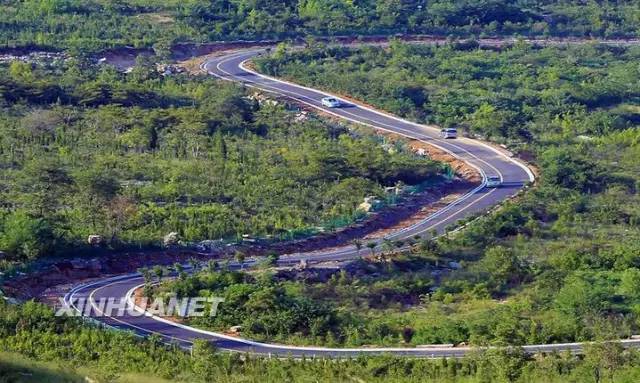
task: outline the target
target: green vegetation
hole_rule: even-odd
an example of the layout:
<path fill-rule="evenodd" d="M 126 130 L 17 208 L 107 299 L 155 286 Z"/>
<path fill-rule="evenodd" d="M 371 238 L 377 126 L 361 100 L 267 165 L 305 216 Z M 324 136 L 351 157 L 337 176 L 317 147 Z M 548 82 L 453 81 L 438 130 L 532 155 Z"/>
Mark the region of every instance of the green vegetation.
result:
<path fill-rule="evenodd" d="M 64 367 L 55 365 L 51 363 L 36 362 L 28 359 L 18 354 L 6 353 L 0 353 L 0 382 L 18 382 L 33 383 L 46 381 L 51 383 L 66 382 L 83 382 L 83 377 L 71 371 L 65 371 Z"/>
<path fill-rule="evenodd" d="M 153 47 L 162 55 L 168 54 L 168 49 L 174 42 L 296 37 L 307 34 L 318 35 L 361 35 L 403 33 L 475 35 L 515 34 L 541 36 L 558 35 L 613 37 L 637 36 L 640 13 L 640 3 L 636 0 L 609 2 L 584 2 L 528 0 L 510 1 L 506 0 L 420 1 L 374 0 L 361 1 L 309 0 L 277 2 L 271 1 L 260 2 L 213 0 L 166 1 L 134 0 L 107 1 L 103 0 L 6 0 L 0 6 L 3 19 L 0 23 L 0 45 L 15 46 L 35 45 L 74 49 L 82 52 L 117 46 Z"/>
<path fill-rule="evenodd" d="M 178 278 L 165 281 L 158 286 L 147 285 L 144 291 L 147 295 L 160 298 L 206 296 L 221 297 L 226 300 L 219 306 L 215 316 L 196 317 L 188 320 L 191 325 L 224 332 L 233 326 L 241 325 L 243 337 L 266 341 L 312 345 L 344 346 L 418 344 L 458 341 L 463 339 L 450 337 L 437 340 L 427 339 L 423 332 L 416 333 L 411 317 L 412 311 L 405 309 L 429 301 L 432 289 L 436 284 L 432 271 L 448 264 L 449 260 L 440 256 L 429 241 L 417 244 L 420 254 L 393 255 L 392 250 L 381 250 L 377 260 L 361 259 L 342 270 L 308 269 L 297 271 L 274 271 L 267 268 L 242 272 L 208 267 L 193 275 L 180 273 Z M 424 320 L 430 321 L 436 318 L 427 315 Z"/>
<path fill-rule="evenodd" d="M 345 1 L 313 0 L 258 2 L 211 0 L 4 0 L 0 6 L 0 47 L 65 49 L 71 58 L 53 66 L 16 62 L 0 67 L 0 270 L 45 256 L 84 250 L 88 235 L 101 235 L 107 248 L 156 245 L 173 230 L 185 241 L 253 236 L 284 239 L 310 234 L 318 226 L 332 229 L 360 218 L 355 208 L 367 194 L 384 198 L 383 186 L 427 182 L 442 172 L 440 164 L 414 157 L 399 143 L 393 148 L 362 132 L 312 117 L 300 122 L 286 104 L 260 101 L 241 88 L 207 78 L 159 75 L 151 58 L 141 58 L 130 74 L 95 66 L 85 57 L 106 48 L 129 46 L 153 48 L 160 62 L 170 58 L 175 43 L 219 40 L 408 33 L 472 37 L 502 35 L 622 38 L 640 35 L 640 3 L 636 0 L 601 2 L 521 0 Z M 478 49 L 474 42 L 435 47 L 403 45 L 394 41 L 389 48 L 328 48 L 309 39 L 307 50 L 288 52 L 285 48 L 257 62 L 259 70 L 350 95 L 400 115 L 503 143 L 541 167 L 540 183 L 524 196 L 451 238 L 417 243 L 411 254 L 394 255 L 395 242 L 376 249 L 374 243 L 359 243 L 364 254 L 376 255 L 377 260 L 359 260 L 341 272 L 268 270 L 276 256 L 268 258 L 260 271 L 207 270 L 147 289 L 155 295 L 215 295 L 227 298 L 216 317 L 196 319 L 191 324 L 219 330 L 241 324 L 244 336 L 299 344 L 352 345 L 410 345 L 465 342 L 475 345 L 511 345 L 620 338 L 640 332 L 640 314 L 640 49 L 588 45 L 539 49 L 522 43 L 500 50 Z M 414 360 L 367 356 L 350 361 L 269 360 L 216 352 L 210 344 L 198 341 L 189 354 L 154 337 L 143 341 L 130 334 L 94 328 L 74 319 L 55 317 L 50 309 L 32 302 L 14 306 L 0 303 L 0 381 L 80 381 L 85 374 L 100 381 L 243 381 L 492 382 L 631 382 L 640 380 L 640 355 L 611 342 L 587 347 L 585 356 L 549 355 L 530 358 L 517 349 L 479 352 L 461 360 Z M 152 272 L 160 279 L 166 270 L 157 266 Z M 450 261 L 460 262 L 460 269 L 449 270 Z"/>
<path fill-rule="evenodd" d="M 633 382 L 640 378 L 640 354 L 635 351 L 623 351 L 619 344 L 597 344 L 589 348 L 585 357 L 551 354 L 534 359 L 526 357 L 520 350 L 479 352 L 459 360 L 415 360 L 382 356 L 357 358 L 349 361 L 273 359 L 255 358 L 238 354 L 218 353 L 207 343 L 197 342 L 190 353 L 162 344 L 154 336 L 145 341 L 127 333 L 102 330 L 90 327 L 72 318 L 55 317 L 50 308 L 31 302 L 13 307 L 0 300 L 0 350 L 0 381 L 16 382 L 55 381 L 77 382 L 79 377 L 87 376 L 100 382 L 155 382 L 165 380 L 183 382 L 243 382 L 250 381 L 273 382 L 315 382 L 320 381 L 343 382 L 359 381 L 374 382 L 478 382 Z M 57 367 L 62 363 L 68 367 Z"/>
<path fill-rule="evenodd" d="M 601 136 L 635 126 L 639 121 L 638 100 L 640 93 L 636 85 L 640 77 L 636 63 L 640 55 L 638 47 L 626 49 L 594 45 L 538 49 L 521 42 L 505 50 L 476 49 L 473 44 L 438 47 L 404 44 L 394 41 L 389 49 L 366 47 L 356 50 L 341 48 L 326 48 L 317 42 L 305 50 L 279 54 L 256 61 L 263 71 L 353 96 L 384 109 L 420 121 L 439 124 L 444 127 L 456 126 L 469 132 L 513 145 L 522 150 L 539 150 L 570 141 L 576 144 L 579 135 Z M 535 146 L 544 148 L 530 148 L 525 145 Z"/>
<path fill-rule="evenodd" d="M 383 186 L 421 183 L 434 178 L 443 170 L 440 164 L 413 155 L 399 143 L 384 146 L 377 138 L 311 117 L 306 121 L 295 121 L 296 114 L 281 103 L 261 102 L 238 87 L 208 78 L 162 77 L 146 62 L 142 62 L 129 74 L 122 74 L 108 68 L 96 69 L 80 61 L 72 59 L 62 67 L 42 68 L 16 62 L 0 69 L 0 246 L 9 261 L 31 260 L 43 254 L 81 248 L 91 234 L 101 235 L 109 246 L 160 244 L 165 234 L 176 231 L 183 241 L 224 238 L 234 240 L 245 234 L 264 237 L 287 238 L 309 233 L 318 225 L 329 229 L 352 222 L 362 214 L 355 209 L 367 194 L 385 198 Z"/>
<path fill-rule="evenodd" d="M 419 120 L 438 123 L 504 143 L 542 167 L 541 183 L 515 203 L 508 203 L 497 213 L 480 221 L 453 238 L 439 241 L 438 256 L 464 261 L 463 268 L 443 278 L 432 295 L 410 310 L 393 310 L 388 304 L 380 321 L 395 323 L 396 334 L 400 334 L 400 325 L 412 327 L 414 342 L 423 343 L 467 341 L 476 344 L 517 344 L 558 342 L 609 337 L 623 337 L 638 333 L 640 322 L 637 277 L 640 273 L 640 196 L 637 191 L 640 185 L 640 91 L 640 71 L 637 65 L 640 53 L 637 48 L 622 49 L 595 45 L 539 49 L 521 43 L 505 50 L 487 50 L 458 46 L 435 47 L 411 46 L 395 43 L 390 48 L 328 49 L 317 45 L 303 51 L 286 53 L 258 61 L 260 69 L 308 84 L 347 93 L 388 110 Z"/>
<path fill-rule="evenodd" d="M 157 288 L 148 289 L 147 293 L 151 292 L 152 296 L 177 296 L 181 297 L 204 296 L 223 297 L 226 301 L 218 307 L 218 315 L 211 317 L 191 317 L 190 324 L 223 331 L 234 325 L 241 325 L 246 331 L 246 336 L 263 340 L 290 341 L 290 336 L 295 335 L 300 338 L 296 341 L 313 344 L 326 338 L 334 339 L 339 330 L 339 320 L 336 311 L 322 302 L 317 302 L 311 297 L 303 294 L 307 284 L 278 281 L 268 271 L 257 275 L 247 273 L 228 271 L 204 271 L 192 276 L 183 275 L 175 280 L 169 281 Z"/>

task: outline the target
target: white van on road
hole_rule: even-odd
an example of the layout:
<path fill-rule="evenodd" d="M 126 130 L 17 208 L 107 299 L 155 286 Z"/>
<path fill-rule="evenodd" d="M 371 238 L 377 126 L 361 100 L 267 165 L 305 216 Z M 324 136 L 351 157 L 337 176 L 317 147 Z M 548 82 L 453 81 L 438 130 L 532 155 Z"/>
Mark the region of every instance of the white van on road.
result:
<path fill-rule="evenodd" d="M 449 128 L 447 129 L 442 129 L 440 132 L 440 136 L 445 139 L 449 139 L 450 138 L 454 139 L 457 138 L 457 130 L 453 128 Z"/>

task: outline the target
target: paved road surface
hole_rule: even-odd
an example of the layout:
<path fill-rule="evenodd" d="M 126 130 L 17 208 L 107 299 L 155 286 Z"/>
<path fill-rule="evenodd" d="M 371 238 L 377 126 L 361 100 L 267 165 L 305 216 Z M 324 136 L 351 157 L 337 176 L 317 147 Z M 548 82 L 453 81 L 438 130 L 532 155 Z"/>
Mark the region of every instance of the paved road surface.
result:
<path fill-rule="evenodd" d="M 393 233 L 387 238 L 394 239 L 407 238 L 434 230 L 442 233 L 446 226 L 472 214 L 482 212 L 517 193 L 525 184 L 533 180 L 533 176 L 526 166 L 511 158 L 507 153 L 475 140 L 464 138 L 446 140 L 440 139 L 438 129 L 417 124 L 361 106 L 352 104 L 347 107 L 328 109 L 322 106 L 320 100 L 328 94 L 323 92 L 265 77 L 244 67 L 245 61 L 263 52 L 262 48 L 232 53 L 208 60 L 202 67 L 210 74 L 226 80 L 237 82 L 294 99 L 309 106 L 341 118 L 423 141 L 447 151 L 474 167 L 484 176 L 501 176 L 504 185 L 499 188 L 485 188 L 484 183 L 449 205 L 418 223 Z M 313 357 L 348 357 L 360 354 L 390 354 L 415 357 L 460 357 L 472 350 L 467 347 L 389 348 L 365 348 L 337 349 L 318 347 L 296 347 L 256 342 L 192 328 L 147 315 L 126 314 L 117 318 L 100 316 L 95 310 L 91 315 L 93 319 L 114 328 L 132 331 L 141 336 L 156 334 L 183 347 L 190 347 L 194 339 L 204 339 L 214 341 L 218 349 L 274 356 Z M 77 304 L 78 300 L 96 302 L 103 298 L 130 298 L 132 291 L 143 283 L 140 275 L 132 274 L 110 278 L 74 287 L 64 298 L 70 305 Z M 281 255 L 281 263 L 296 262 L 302 259 L 315 261 L 328 260 L 343 260 L 357 257 L 357 251 L 352 245 L 340 248 L 308 253 Z M 524 347 L 527 352 L 554 351 L 581 352 L 582 344 L 529 345 Z M 637 346 L 638 340 L 624 340 L 626 346 Z"/>
<path fill-rule="evenodd" d="M 347 107 L 337 108 L 327 108 L 321 105 L 321 99 L 329 94 L 320 91 L 284 82 L 258 74 L 245 67 L 244 63 L 249 59 L 263 52 L 263 48 L 233 53 L 212 59 L 203 64 L 203 68 L 210 74 L 226 80 L 238 82 L 267 91 L 294 99 L 309 106 L 341 118 L 416 139 L 435 146 L 459 158 L 477 169 L 485 176 L 500 176 L 503 181 L 502 188 L 484 188 L 483 184 L 441 211 L 414 225 L 388 236 L 389 239 L 407 238 L 434 230 L 442 232 L 444 228 L 460 219 L 475 213 L 482 212 L 517 193 L 528 182 L 533 181 L 533 175 L 527 167 L 509 156 L 507 152 L 498 150 L 479 141 L 466 138 L 444 140 L 440 138 L 438 128 L 421 125 L 364 107 L 352 104 Z M 332 252 L 321 251 L 311 255 L 316 260 L 342 259 L 355 255 L 355 248 L 346 247 Z M 309 258 L 309 254 L 293 254 L 282 258 L 294 261 L 304 258 Z"/>

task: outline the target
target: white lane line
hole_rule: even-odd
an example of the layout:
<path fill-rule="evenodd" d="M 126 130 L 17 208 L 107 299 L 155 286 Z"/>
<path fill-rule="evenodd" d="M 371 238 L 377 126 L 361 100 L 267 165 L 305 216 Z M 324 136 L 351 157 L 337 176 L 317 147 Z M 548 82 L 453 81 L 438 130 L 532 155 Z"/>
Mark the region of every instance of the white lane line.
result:
<path fill-rule="evenodd" d="M 101 289 L 115 285 L 115 284 L 129 282 L 130 280 L 118 281 L 112 282 L 106 285 L 100 287 L 91 291 L 89 295 L 89 301 L 91 306 L 97 313 L 101 315 L 124 325 L 130 327 L 137 329 L 143 332 L 151 334 L 155 334 L 167 339 L 175 340 L 180 341 L 193 345 L 193 341 L 191 340 L 169 335 L 156 331 L 147 329 L 122 320 L 110 315 L 108 315 L 101 310 L 95 301 L 94 294 Z M 237 351 L 237 350 L 225 348 L 219 348 L 220 350 L 229 351 Z M 132 307 L 137 311 L 137 306 L 134 304 Z M 143 286 L 143 284 L 139 286 Z"/>
<path fill-rule="evenodd" d="M 131 324 L 133 323 L 125 322 L 112 316 L 107 316 L 111 319 L 119 323 L 121 323 L 127 326 L 138 329 L 146 333 L 154 333 L 165 337 L 171 339 L 179 340 L 184 342 L 191 343 L 189 340 L 166 335 Z M 106 316 L 105 313 L 96 305 L 94 297 L 95 293 L 100 290 L 118 283 L 122 283 L 122 281 L 118 281 L 112 282 L 93 290 L 92 291 L 89 296 L 89 300 L 92 307 L 97 313 Z M 456 214 L 466 209 L 474 203 L 492 193 L 494 190 L 484 195 L 457 212 Z M 275 345 L 262 344 L 246 340 L 250 344 L 263 347 L 274 347 Z M 379 124 L 413 134 L 415 132 L 408 131 L 402 128 L 395 127 L 382 123 Z M 221 334 L 209 332 L 203 332 L 209 335 L 221 338 L 226 338 Z M 218 62 L 218 68 L 219 70 L 231 76 L 231 74 L 221 69 L 219 65 L 223 62 Z M 451 204 L 450 206 L 446 207 L 444 211 L 440 211 L 440 215 L 444 213 L 449 209 L 453 207 Z M 424 230 L 427 230 L 440 224 L 442 222 L 438 222 Z M 474 157 L 476 157 L 465 149 L 457 147 L 458 148 Z M 295 92 L 291 92 L 303 98 L 308 98 L 308 97 Z M 480 160 L 490 166 L 500 174 L 500 173 L 496 168 L 482 160 Z M 345 114 L 348 114 L 358 118 L 363 118 L 348 112 Z M 292 347 L 286 346 L 276 346 L 288 349 L 293 349 Z M 229 340 L 237 341 L 238 338 L 228 337 Z M 311 350 L 319 351 L 323 348 L 313 348 Z M 344 116 L 338 115 L 335 113 L 331 113 L 338 117 L 345 118 Z M 438 147 L 443 150 L 448 151 L 447 149 L 432 144 L 434 146 Z M 469 192 L 467 198 L 472 196 L 474 193 Z M 184 326 L 192 331 L 196 329 L 186 326 Z M 305 103 L 317 108 L 317 106 L 306 102 Z M 391 351 L 394 349 L 378 349 L 381 350 Z M 176 325 L 175 323 L 167 321 L 170 325 Z M 430 219 L 438 218 L 435 216 L 427 218 Z M 361 121 L 355 120 L 356 123 L 362 123 Z M 238 56 L 245 53 L 241 53 L 233 56 Z M 348 352 L 350 349 L 341 349 Z M 425 141 L 420 139 L 420 141 L 431 144 Z M 326 112 L 329 112 L 321 108 L 318 108 Z M 456 202 L 460 202 L 464 199 L 460 199 Z M 405 351 L 408 349 L 397 349 L 400 350 Z M 369 349 L 367 350 L 375 351 L 375 349 Z M 377 126 L 371 126 L 377 128 L 381 128 Z M 453 156 L 458 156 L 450 152 Z M 354 349 L 354 351 L 359 351 L 359 349 Z M 70 297 L 73 298 L 73 292 Z M 478 189 L 482 188 L 483 184 Z M 163 319 L 161 318 L 153 318 L 156 319 Z M 308 348 L 300 348 L 303 349 L 310 349 Z M 331 351 L 333 349 L 326 349 Z M 364 123 L 370 126 L 372 125 Z M 414 138 L 416 137 L 410 136 L 410 137 Z M 482 173 L 482 169 L 479 169 Z M 225 59 L 229 60 L 230 58 Z"/>
<path fill-rule="evenodd" d="M 282 348 L 286 350 L 292 350 L 296 349 L 314 351 L 331 351 L 329 352 L 350 351 L 360 352 L 373 351 L 385 352 L 396 351 L 406 353 L 426 352 L 435 351 L 455 351 L 466 352 L 469 348 L 436 348 L 427 350 L 423 349 L 393 348 L 380 348 L 376 349 L 372 348 L 362 349 L 336 349 L 317 347 L 319 348 L 276 345 L 260 343 L 241 338 L 229 337 L 233 341 L 240 341 L 257 346 L 269 348 Z M 541 349 L 560 349 L 565 348 L 576 349 L 581 348 L 584 343 L 566 343 L 562 344 L 525 345 L 523 348 L 532 350 Z M 203 333 L 224 339 L 228 336 L 222 334 L 201 330 L 171 322 L 167 323 L 169 324 L 184 327 L 189 330 Z M 493 190 L 471 202 L 453 214 L 456 215 L 460 213 L 498 189 Z M 101 289 L 114 284 L 121 283 L 123 281 L 117 281 L 99 288 L 92 291 L 89 297 L 93 306 L 94 303 L 93 296 L 95 292 Z M 71 290 L 71 300 L 73 298 L 74 293 L 85 287 L 105 282 L 104 280 L 96 283 L 77 287 Z M 640 341 L 633 339 L 625 339 L 619 341 L 624 344 L 634 345 Z M 128 291 L 126 296 L 127 300 L 131 299 L 132 293 L 136 287 Z M 128 326 L 139 328 L 129 323 L 118 321 Z M 156 333 L 152 331 L 140 328 L 143 332 Z M 174 338 L 160 333 L 157 334 L 167 338 Z M 156 320 L 160 319 L 165 320 L 161 318 L 157 318 L 148 313 L 146 313 Z M 489 147 L 501 155 L 505 155 L 490 147 Z M 441 221 L 431 226 L 432 227 L 442 223 Z M 119 276 L 114 279 L 121 279 L 125 276 Z M 189 340 L 182 340 L 186 342 L 191 343 Z M 518 166 L 525 166 L 519 163 Z M 96 306 L 96 310 L 101 311 Z M 111 318 L 117 321 L 118 320 L 112 317 Z M 346 117 L 337 115 L 344 118 Z M 354 121 L 360 123 L 359 121 Z"/>
<path fill-rule="evenodd" d="M 145 285 L 141 284 L 130 289 L 125 296 L 126 300 L 132 304 L 135 310 L 157 321 L 190 331 L 237 342 L 256 347 L 268 348 L 282 350 L 290 350 L 343 353 L 354 352 L 398 352 L 419 353 L 426 351 L 422 348 L 337 348 L 293 346 L 265 343 L 254 341 L 244 338 L 238 338 L 215 332 L 205 330 L 170 321 L 152 314 L 136 305 L 133 301 L 133 294 L 135 290 Z M 443 347 L 441 348 L 429 348 L 428 351 L 451 351 L 451 347 Z M 457 348 L 454 350 L 464 350 L 467 348 Z"/>
<path fill-rule="evenodd" d="M 122 324 L 142 331 L 146 333 L 161 335 L 162 337 L 181 341 L 186 342 L 192 344 L 192 341 L 167 335 L 151 330 L 143 328 L 121 320 L 115 317 L 105 314 L 96 303 L 94 298 L 94 294 L 98 291 L 104 288 L 109 287 L 115 284 L 126 282 L 129 282 L 129 280 L 125 280 L 123 281 L 118 281 L 112 282 L 98 288 L 92 290 L 88 297 L 89 302 L 91 306 L 95 311 L 99 315 L 103 316 Z"/>
<path fill-rule="evenodd" d="M 232 341 L 245 344 L 249 346 L 260 347 L 268 349 L 281 349 L 285 351 L 309 351 L 314 352 L 345 353 L 354 352 L 358 353 L 375 352 L 385 353 L 386 352 L 392 352 L 408 354 L 419 354 L 417 356 L 436 358 L 447 356 L 442 354 L 444 352 L 452 352 L 451 356 L 455 357 L 459 357 L 474 349 L 484 349 L 488 347 L 475 348 L 469 347 L 435 347 L 427 349 L 421 348 L 348 348 L 340 349 L 320 347 L 311 347 L 291 346 L 261 343 L 242 338 L 237 338 L 218 333 L 194 328 L 173 322 L 168 321 L 145 312 L 146 315 L 160 322 L 183 328 L 190 331 L 202 333 L 213 337 Z M 592 342 L 576 342 L 572 343 L 544 344 L 523 345 L 522 348 L 531 352 L 550 350 L 568 350 L 580 352 L 584 345 L 594 343 Z M 139 327 L 126 322 L 119 321 L 127 326 L 137 328 L 147 333 L 157 334 L 165 338 L 170 338 L 180 340 L 192 344 L 192 341 L 166 335 Z M 637 347 L 640 340 L 634 339 L 620 339 L 619 342 L 630 347 Z M 145 284 L 141 284 L 133 287 L 126 293 L 125 297 L 128 302 L 132 299 L 133 291 Z M 92 291 L 89 297 L 92 297 L 97 290 L 119 283 L 127 282 L 130 280 L 119 280 L 106 285 Z M 95 283 L 77 287 L 76 289 L 98 284 L 104 282 L 104 280 Z M 238 352 L 238 350 L 221 348 L 221 350 Z M 134 309 L 145 311 L 133 304 Z M 267 355 L 269 353 L 261 352 L 257 354 Z M 438 354 L 429 355 L 430 352 L 437 352 Z M 125 276 L 131 279 L 140 277 L 135 277 Z M 496 348 L 492 346 L 487 348 Z M 121 276 L 120 279 L 126 278 Z"/>
<path fill-rule="evenodd" d="M 443 147 L 432 142 L 421 139 L 415 136 L 415 132 L 401 128 L 391 126 L 396 130 L 391 130 L 356 119 L 345 116 L 323 108 L 319 106 L 292 96 L 280 90 L 272 88 L 268 86 L 263 86 L 259 83 L 244 80 L 240 80 L 245 86 L 254 87 L 261 89 L 287 97 L 303 103 L 324 112 L 349 121 L 376 129 L 386 131 L 417 140 L 426 144 L 436 147 L 465 162 L 477 170 L 482 175 L 483 183 L 474 190 L 477 191 L 483 188 L 486 182 L 486 175 L 483 169 L 469 161 L 462 158 L 458 155 Z M 483 162 L 496 171 L 502 180 L 502 175 L 500 171 L 492 165 L 474 155 L 467 150 L 451 143 L 446 143 L 455 147 L 481 162 Z M 219 70 L 229 76 L 237 78 L 238 77 L 220 68 L 220 64 L 234 58 L 233 57 L 220 61 L 217 66 Z M 233 80 L 220 76 L 213 72 L 208 72 L 217 77 L 225 79 L 232 82 Z M 308 97 L 291 91 L 286 92 L 296 94 L 303 98 L 313 100 Z M 452 202 L 453 205 L 463 199 Z M 256 85 L 247 84 L 248 81 Z M 354 115 L 356 117 L 361 118 L 360 116 Z M 398 132 L 399 129 L 403 132 Z"/>
<path fill-rule="evenodd" d="M 221 68 L 221 64 L 225 63 L 243 55 L 244 54 L 235 54 L 224 58 L 217 63 L 216 68 L 221 72 L 241 83 L 247 86 L 249 82 L 256 85 L 255 87 L 263 89 L 296 100 L 321 111 L 352 122 L 365 125 L 377 129 L 405 136 L 435 147 L 465 162 L 479 171 L 485 180 L 486 176 L 483 170 L 468 160 L 463 159 L 459 155 L 444 147 L 432 141 L 437 141 L 457 149 L 471 157 L 472 159 L 485 164 L 494 170 L 501 180 L 503 180 L 503 175 L 496 167 L 472 153 L 466 149 L 447 141 L 443 141 L 438 137 L 429 136 L 430 141 L 426 141 L 416 136 L 417 132 L 403 128 L 377 121 L 373 121 L 367 118 L 354 114 L 343 109 L 340 109 L 340 113 L 335 112 L 323 107 L 319 101 L 302 94 L 290 90 L 284 91 L 266 84 L 241 78 Z M 246 67 L 245 63 L 251 58 L 243 60 L 239 65 L 239 68 L 246 72 L 253 74 L 260 78 L 263 78 L 275 83 L 281 83 L 296 88 L 305 89 L 311 92 L 337 97 L 325 92 L 269 77 L 256 72 Z M 403 123 L 418 127 L 423 130 L 426 128 L 435 129 L 428 126 L 422 125 L 390 115 L 385 114 L 363 106 L 357 105 L 354 107 L 372 112 L 381 116 L 392 118 Z M 243 53 L 249 56 L 261 51 L 251 51 Z M 474 145 L 477 141 L 471 141 L 466 144 Z M 344 115 L 345 113 L 356 118 L 351 118 Z M 221 77 L 212 72 L 208 72 L 217 77 Z M 501 156 L 509 160 L 503 153 Z M 424 135 L 429 135 L 427 132 L 423 132 Z M 299 97 L 291 96 L 292 94 Z"/>
<path fill-rule="evenodd" d="M 458 149 L 466 153 L 489 166 L 502 178 L 501 172 L 491 164 L 471 153 L 468 150 L 450 142 L 442 139 L 438 136 L 438 128 L 430 125 L 423 125 L 386 113 L 358 104 L 354 104 L 356 108 L 368 111 L 383 117 L 389 118 L 405 124 L 411 125 L 424 130 L 435 130 L 434 136 L 429 136 L 430 140 L 441 142 Z M 239 68 L 258 77 L 269 80 L 271 82 L 284 84 L 293 87 L 307 90 L 314 93 L 318 93 L 325 96 L 339 97 L 326 92 L 290 82 L 274 78 L 257 72 L 247 67 L 245 63 L 252 58 L 244 59 L 239 65 Z M 377 121 L 372 122 L 391 128 L 397 129 L 414 134 L 416 132 Z M 414 136 L 413 138 L 446 151 L 452 155 L 456 154 L 436 144 L 422 140 Z M 471 141 L 464 138 L 458 139 L 472 145 L 480 144 L 480 141 Z M 359 118 L 364 118 L 342 109 L 341 108 L 340 112 Z M 319 103 L 319 101 L 300 94 L 293 91 L 292 93 Z M 237 77 L 232 74 L 221 69 L 218 64 L 217 68 L 230 76 Z M 503 154 L 499 153 L 501 157 L 511 160 Z M 327 108 L 318 108 L 326 112 Z M 219 63 L 230 61 L 228 60 L 223 60 Z M 368 122 L 372 120 L 367 118 Z M 238 56 L 237 55 L 229 60 Z M 429 135 L 426 132 L 424 134 Z"/>
<path fill-rule="evenodd" d="M 509 156 L 492 146 L 479 140 L 473 140 L 462 138 L 461 140 L 474 145 L 480 145 L 490 150 L 524 170 L 528 176 L 530 183 L 534 181 L 535 177 L 531 170 L 526 165 L 515 159 Z M 272 81 L 304 89 L 312 92 L 319 93 L 326 96 L 339 97 L 321 90 L 308 87 L 262 74 L 246 67 L 246 62 L 251 58 L 248 58 L 240 63 L 240 68 L 245 71 L 262 78 Z M 435 126 L 421 124 L 375 109 L 362 105 L 357 105 L 357 107 L 382 116 L 421 128 L 425 128 L 435 130 L 437 135 L 439 129 Z M 260 52 L 260 50 L 255 50 L 250 53 Z M 233 58 L 237 57 L 239 55 L 235 55 Z"/>
<path fill-rule="evenodd" d="M 406 136 L 436 147 L 467 163 L 478 170 L 481 174 L 483 178 L 483 183 L 478 187 L 422 221 L 415 224 L 392 233 L 395 238 L 405 232 L 410 231 L 434 218 L 447 212 L 483 188 L 486 182 L 486 176 L 483 170 L 468 160 L 463 159 L 458 155 L 445 148 L 432 142 L 428 142 L 415 136 L 416 132 L 384 124 L 396 130 L 391 130 L 367 123 L 357 119 L 353 119 L 333 112 L 317 105 L 292 96 L 284 93 L 279 89 L 268 86 L 261 87 L 262 83 L 241 79 L 225 70 L 220 65 L 243 55 L 250 56 L 260 51 L 251 51 L 249 52 L 237 53 L 226 57 L 216 63 L 216 67 L 219 71 L 225 74 L 231 78 L 222 77 L 213 72 L 208 71 L 211 75 L 230 81 L 235 78 L 245 85 L 252 87 L 249 83 L 256 84 L 256 87 L 296 100 L 312 107 L 340 118 L 377 129 L 383 130 Z M 494 166 L 481 159 L 466 149 L 447 142 L 447 144 L 453 146 L 472 157 L 484 163 L 490 167 L 503 179 L 502 173 Z M 261 75 L 246 68 L 242 65 L 249 59 L 244 59 L 240 65 L 241 69 L 267 79 L 272 80 L 271 78 Z M 295 87 L 308 89 L 309 91 L 327 94 L 313 89 L 282 81 L 284 83 Z M 307 99 L 317 103 L 317 101 L 312 99 L 307 96 L 291 91 L 286 92 L 295 94 L 301 98 Z M 424 126 L 400 119 L 396 119 L 403 122 L 407 122 L 419 127 L 424 128 Z M 202 64 L 204 70 L 211 61 Z M 373 110 L 371 110 L 382 116 L 387 115 Z M 430 228 L 417 232 L 417 234 L 423 233 Z M 362 117 L 346 112 L 355 117 L 362 118 Z M 398 129 L 409 134 L 399 133 Z M 505 158 L 509 158 L 501 154 Z"/>

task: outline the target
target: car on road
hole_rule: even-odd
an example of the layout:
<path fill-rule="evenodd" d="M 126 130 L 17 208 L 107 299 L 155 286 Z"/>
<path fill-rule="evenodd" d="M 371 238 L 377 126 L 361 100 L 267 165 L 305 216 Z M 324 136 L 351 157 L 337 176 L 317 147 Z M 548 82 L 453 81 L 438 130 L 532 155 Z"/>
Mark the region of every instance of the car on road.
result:
<path fill-rule="evenodd" d="M 341 106 L 341 101 L 334 97 L 323 97 L 321 101 L 322 105 L 329 108 L 336 108 Z"/>
<path fill-rule="evenodd" d="M 450 138 L 454 139 L 457 138 L 457 130 L 453 128 L 448 128 L 446 129 L 442 129 L 440 132 L 440 136 L 445 139 L 449 139 Z"/>
<path fill-rule="evenodd" d="M 498 176 L 488 176 L 486 182 L 486 187 L 493 188 L 499 187 L 502 183 L 502 179 Z"/>

